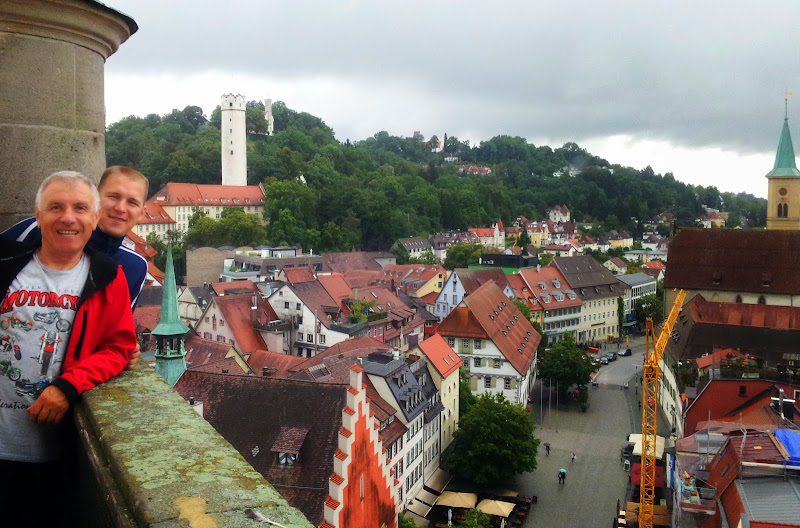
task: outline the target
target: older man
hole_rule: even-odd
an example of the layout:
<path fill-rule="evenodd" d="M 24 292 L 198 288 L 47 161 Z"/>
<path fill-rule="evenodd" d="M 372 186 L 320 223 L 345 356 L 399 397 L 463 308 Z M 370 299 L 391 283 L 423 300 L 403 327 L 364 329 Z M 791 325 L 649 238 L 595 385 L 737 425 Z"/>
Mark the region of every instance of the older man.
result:
<path fill-rule="evenodd" d="M 51 475 L 50 464 L 60 456 L 60 446 L 55 425 L 60 423 L 71 405 L 81 393 L 120 374 L 137 346 L 127 283 L 119 264 L 109 257 L 86 246 L 97 223 L 99 198 L 93 183 L 80 173 L 64 171 L 53 174 L 43 181 L 36 196 L 35 217 L 41 233 L 41 244 L 33 246 L 15 241 L 0 241 L 0 349 L 0 358 L 7 370 L 0 381 L 0 491 L 18 498 L 31 495 L 37 487 L 47 487 L 50 483 L 36 481 Z M 49 489 L 55 496 L 62 490 Z"/>
<path fill-rule="evenodd" d="M 89 240 L 88 245 L 95 250 L 109 255 L 122 265 L 128 283 L 132 309 L 134 308 L 147 274 L 147 263 L 143 257 L 122 244 L 124 238 L 137 222 L 142 212 L 146 200 L 149 184 L 147 178 L 138 171 L 125 166 L 111 166 L 104 171 L 97 186 L 100 197 L 99 216 L 97 228 Z M 36 218 L 28 218 L 16 224 L 4 232 L 0 236 L 7 239 L 30 243 L 38 243 L 41 239 L 41 232 Z"/>

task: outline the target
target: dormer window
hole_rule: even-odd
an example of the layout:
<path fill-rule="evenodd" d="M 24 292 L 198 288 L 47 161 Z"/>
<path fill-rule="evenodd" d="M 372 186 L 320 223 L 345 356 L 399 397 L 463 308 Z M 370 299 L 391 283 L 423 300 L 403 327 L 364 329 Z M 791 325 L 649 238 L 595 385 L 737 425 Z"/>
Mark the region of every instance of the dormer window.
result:
<path fill-rule="evenodd" d="M 286 466 L 290 467 L 295 465 L 297 457 L 297 454 L 281 452 L 278 455 L 278 464 L 282 466 Z"/>

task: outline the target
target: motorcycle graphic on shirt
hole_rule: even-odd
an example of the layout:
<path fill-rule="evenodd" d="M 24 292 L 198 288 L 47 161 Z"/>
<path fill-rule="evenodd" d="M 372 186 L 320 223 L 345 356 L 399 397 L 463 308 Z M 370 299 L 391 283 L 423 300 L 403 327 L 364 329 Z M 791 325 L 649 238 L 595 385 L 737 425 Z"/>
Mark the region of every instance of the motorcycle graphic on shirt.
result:
<path fill-rule="evenodd" d="M 56 331 L 48 331 L 39 338 L 42 343 L 39 355 L 37 359 L 41 366 L 40 375 L 47 375 L 47 371 L 56 352 L 58 346 L 63 340 Z"/>

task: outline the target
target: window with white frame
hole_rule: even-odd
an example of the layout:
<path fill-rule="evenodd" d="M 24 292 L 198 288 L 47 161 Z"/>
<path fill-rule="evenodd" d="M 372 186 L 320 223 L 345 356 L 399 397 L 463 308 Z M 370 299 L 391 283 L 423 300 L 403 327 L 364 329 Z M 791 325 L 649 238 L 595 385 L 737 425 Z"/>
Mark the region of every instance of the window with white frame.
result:
<path fill-rule="evenodd" d="M 511 389 L 511 378 L 505 378 L 504 383 L 504 388 L 507 390 Z"/>
<path fill-rule="evenodd" d="M 502 364 L 502 361 L 499 359 L 495 359 L 494 362 L 494 368 L 498 369 L 501 368 Z"/>
<path fill-rule="evenodd" d="M 474 358 L 473 365 L 475 367 L 480 367 L 481 365 L 481 359 L 479 358 Z"/>
<path fill-rule="evenodd" d="M 482 344 L 482 340 L 478 339 L 477 339 L 475 340 L 474 341 L 474 349 L 481 349 Z"/>
<path fill-rule="evenodd" d="M 486 376 L 484 379 L 484 387 L 487 388 L 491 388 L 491 378 L 490 376 Z"/>

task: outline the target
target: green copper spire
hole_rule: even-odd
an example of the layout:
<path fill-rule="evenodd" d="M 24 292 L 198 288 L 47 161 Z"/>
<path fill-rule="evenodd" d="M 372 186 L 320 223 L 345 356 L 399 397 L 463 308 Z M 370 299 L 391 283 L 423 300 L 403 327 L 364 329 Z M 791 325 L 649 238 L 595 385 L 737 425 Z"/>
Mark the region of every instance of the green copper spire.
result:
<path fill-rule="evenodd" d="M 172 257 L 171 247 L 168 247 L 165 268 L 165 276 L 162 293 L 162 305 L 159 323 L 152 332 L 152 335 L 162 336 L 185 335 L 190 329 L 181 320 L 179 316 L 177 296 L 177 290 Z"/>
<path fill-rule="evenodd" d="M 165 278 L 162 291 L 162 308 L 159 323 L 151 333 L 157 337 L 157 351 L 155 355 L 156 360 L 155 371 L 173 387 L 186 369 L 184 338 L 189 329 L 180 319 L 178 308 L 176 283 L 172 258 L 171 247 L 168 247 L 165 269 Z"/>
<path fill-rule="evenodd" d="M 797 168 L 788 122 L 788 94 L 786 101 L 786 113 L 777 151 L 774 167 L 766 176 L 767 178 L 774 177 L 800 177 L 800 172 Z"/>

